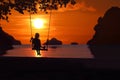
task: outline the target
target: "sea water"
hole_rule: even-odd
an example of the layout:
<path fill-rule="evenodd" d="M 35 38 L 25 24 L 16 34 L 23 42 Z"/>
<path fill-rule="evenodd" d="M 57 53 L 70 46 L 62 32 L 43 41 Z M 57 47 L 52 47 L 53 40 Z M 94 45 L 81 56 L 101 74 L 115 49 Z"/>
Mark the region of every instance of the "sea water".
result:
<path fill-rule="evenodd" d="M 2 56 L 12 57 L 41 57 L 56 58 L 94 58 L 94 57 L 91 53 L 87 45 L 61 45 L 49 46 L 48 51 L 44 51 L 42 50 L 40 51 L 41 55 L 39 56 L 37 56 L 36 51 L 34 50 L 32 50 L 31 45 L 27 44 L 28 45 L 16 45 L 12 46 L 15 48 L 11 50 L 8 50 L 6 54 Z"/>

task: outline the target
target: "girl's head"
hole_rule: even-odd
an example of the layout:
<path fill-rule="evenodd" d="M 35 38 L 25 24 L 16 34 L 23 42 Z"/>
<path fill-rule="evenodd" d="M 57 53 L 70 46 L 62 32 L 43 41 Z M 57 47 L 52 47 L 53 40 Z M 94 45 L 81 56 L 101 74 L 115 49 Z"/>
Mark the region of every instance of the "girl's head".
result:
<path fill-rule="evenodd" d="M 35 36 L 35 38 L 39 38 L 39 33 L 36 33 Z"/>

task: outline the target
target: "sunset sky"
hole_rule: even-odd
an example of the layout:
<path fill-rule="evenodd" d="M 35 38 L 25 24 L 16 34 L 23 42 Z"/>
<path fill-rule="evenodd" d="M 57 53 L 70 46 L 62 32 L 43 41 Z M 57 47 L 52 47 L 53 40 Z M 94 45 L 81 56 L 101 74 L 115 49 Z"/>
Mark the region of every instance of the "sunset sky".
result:
<path fill-rule="evenodd" d="M 94 34 L 94 30 L 93 29 L 97 22 L 98 17 L 103 16 L 106 11 L 107 10 L 113 6 L 117 6 L 120 7 L 120 0 L 76 0 L 77 2 L 78 3 L 73 6 L 69 4 L 68 3 L 67 8 L 61 8 L 56 11 L 52 11 L 51 18 L 49 39 L 53 38 L 54 37 L 62 41 L 64 45 L 65 44 L 69 44 L 72 42 L 77 42 L 80 44 L 86 44 L 87 41 L 91 39 Z M 3 30 L 11 35 L 13 35 L 15 39 L 19 40 L 23 43 L 21 44 L 30 44 L 31 33 L 30 22 L 30 17 L 28 13 L 26 11 L 24 15 L 17 13 L 19 12 L 13 11 L 12 10 L 13 14 L 10 16 L 9 17 L 9 23 L 5 21 L 0 21 L 0 22 L 2 25 Z M 33 37 L 36 32 L 39 32 L 41 36 L 40 38 L 43 44 L 46 41 L 48 34 L 49 23 L 50 13 L 46 14 L 42 13 L 38 13 L 40 14 L 31 15 L 32 19 L 32 35 Z M 40 19 L 43 22 L 42 27 L 43 28 L 37 29 L 39 28 L 35 28 L 35 25 L 33 21 L 36 19 Z"/>

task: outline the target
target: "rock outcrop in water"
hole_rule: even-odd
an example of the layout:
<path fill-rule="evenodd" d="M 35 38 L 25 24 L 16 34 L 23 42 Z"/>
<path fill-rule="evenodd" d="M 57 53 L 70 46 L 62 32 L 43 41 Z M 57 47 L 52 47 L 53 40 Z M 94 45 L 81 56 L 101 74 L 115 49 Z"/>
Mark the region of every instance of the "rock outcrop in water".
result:
<path fill-rule="evenodd" d="M 5 53 L 6 49 L 7 50 L 13 49 L 12 45 L 21 45 L 21 42 L 19 40 L 13 39 L 15 38 L 2 30 L 2 27 L 0 27 L 0 54 Z"/>
<path fill-rule="evenodd" d="M 75 42 L 71 42 L 71 45 L 78 45 L 80 43 Z"/>
<path fill-rule="evenodd" d="M 108 44 L 112 45 L 110 44 L 115 45 L 116 45 L 120 44 L 120 8 L 116 7 L 113 7 L 111 8 L 107 11 L 103 17 L 99 17 L 97 25 L 94 27 L 95 33 L 95 34 L 91 40 L 87 42 L 89 43 L 86 44 L 93 45 L 110 45 Z"/>
<path fill-rule="evenodd" d="M 55 38 L 52 38 L 52 39 L 45 42 L 44 45 L 48 44 L 49 45 L 62 45 L 62 41 L 59 40 Z"/>

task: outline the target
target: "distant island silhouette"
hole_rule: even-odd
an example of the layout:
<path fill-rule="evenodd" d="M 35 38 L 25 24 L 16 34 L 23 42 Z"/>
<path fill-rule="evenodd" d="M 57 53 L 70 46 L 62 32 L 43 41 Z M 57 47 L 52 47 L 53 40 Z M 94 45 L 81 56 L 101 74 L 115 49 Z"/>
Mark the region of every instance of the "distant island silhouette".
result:
<path fill-rule="evenodd" d="M 0 27 L 0 55 L 4 53 L 5 53 L 6 49 L 7 50 L 13 49 L 12 45 L 21 45 L 21 42 L 20 41 L 15 39 L 14 37 L 3 31 L 2 27 Z"/>
<path fill-rule="evenodd" d="M 75 42 L 71 42 L 71 45 L 78 45 L 80 43 Z"/>
<path fill-rule="evenodd" d="M 99 17 L 98 20 L 97 26 L 96 24 L 94 28 L 95 32 L 95 33 L 92 39 L 87 42 L 87 44 L 89 47 L 89 48 L 95 57 L 97 60 L 97 58 L 102 59 L 119 59 L 120 55 L 120 8 L 116 7 L 111 7 L 113 8 L 108 9 L 106 13 L 105 13 L 103 17 Z"/>
<path fill-rule="evenodd" d="M 51 38 L 51 39 L 46 41 L 44 44 L 45 45 L 62 45 L 63 44 L 62 41 L 61 41 L 56 38 Z"/>

